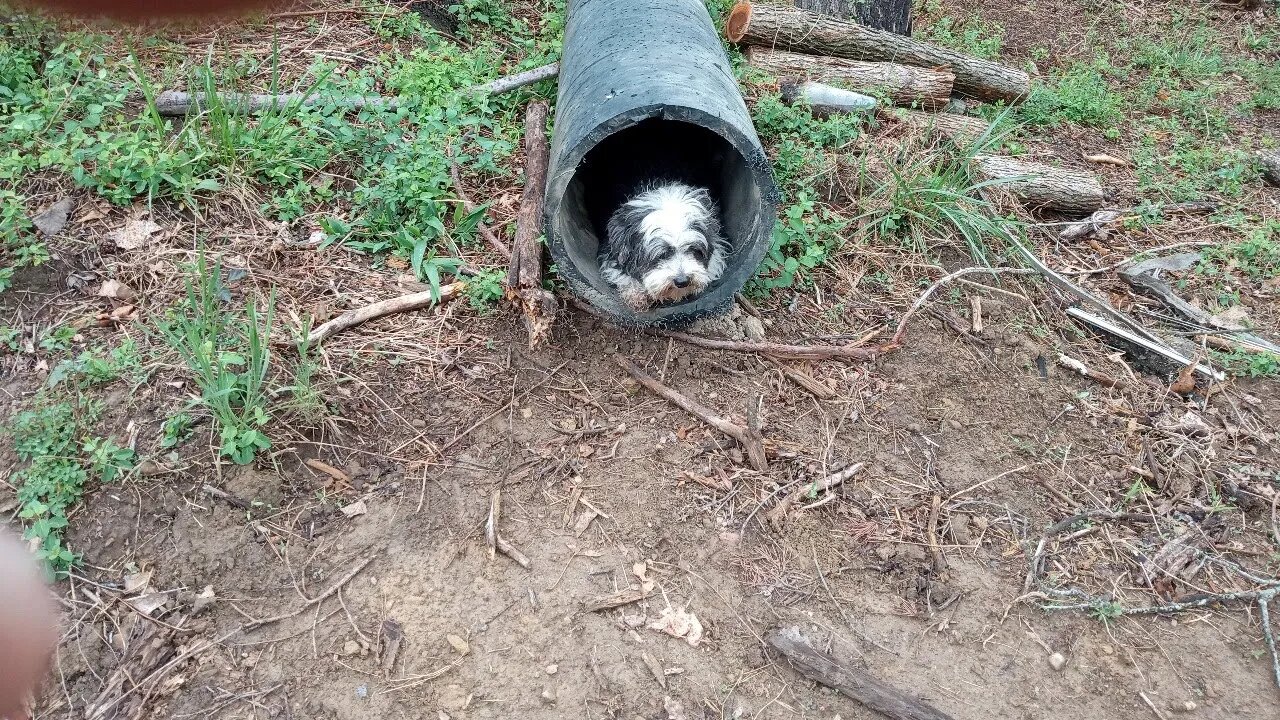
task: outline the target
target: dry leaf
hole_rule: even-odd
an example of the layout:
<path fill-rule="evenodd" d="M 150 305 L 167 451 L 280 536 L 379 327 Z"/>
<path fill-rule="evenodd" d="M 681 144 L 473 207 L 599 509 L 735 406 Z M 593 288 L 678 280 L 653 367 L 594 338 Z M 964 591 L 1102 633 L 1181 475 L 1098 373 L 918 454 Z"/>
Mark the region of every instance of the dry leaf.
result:
<path fill-rule="evenodd" d="M 126 302 L 130 301 L 136 296 L 133 290 L 128 286 L 115 280 L 108 279 L 103 282 L 97 293 L 97 296 L 118 299 Z"/>
<path fill-rule="evenodd" d="M 367 513 L 367 506 L 364 500 L 359 500 L 341 508 L 341 512 L 348 518 L 352 518 Z"/>
<path fill-rule="evenodd" d="M 587 530 L 591 523 L 599 515 L 594 510 L 586 509 L 581 514 L 573 529 L 575 536 L 579 536 Z"/>
<path fill-rule="evenodd" d="M 43 234 L 47 236 L 55 235 L 65 227 L 70 213 L 74 205 L 72 198 L 68 197 L 58 201 L 44 211 L 32 218 L 32 224 Z"/>
<path fill-rule="evenodd" d="M 700 643 L 703 633 L 703 627 L 695 615 L 683 609 L 675 609 L 668 607 L 663 609 L 659 619 L 646 626 L 650 629 L 665 633 L 674 637 L 683 638 L 690 646 L 696 646 Z"/>
<path fill-rule="evenodd" d="M 145 615 L 149 616 L 162 607 L 167 603 L 169 594 L 164 592 L 156 592 L 124 600 Z"/>
<path fill-rule="evenodd" d="M 128 222 L 122 227 L 108 234 L 108 238 L 114 241 L 117 247 L 124 250 L 133 250 L 149 244 L 151 236 L 163 228 L 152 220 L 135 219 Z"/>

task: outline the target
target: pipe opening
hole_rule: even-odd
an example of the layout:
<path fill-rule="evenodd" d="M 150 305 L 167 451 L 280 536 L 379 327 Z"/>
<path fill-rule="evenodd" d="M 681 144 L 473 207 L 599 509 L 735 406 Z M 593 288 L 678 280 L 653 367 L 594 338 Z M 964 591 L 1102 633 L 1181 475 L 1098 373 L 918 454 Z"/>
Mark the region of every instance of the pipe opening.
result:
<path fill-rule="evenodd" d="M 647 181 L 677 181 L 707 188 L 719 207 L 722 227 L 731 249 L 727 264 L 733 268 L 739 255 L 757 241 L 761 219 L 761 191 L 744 156 L 727 140 L 713 131 L 693 123 L 661 118 L 648 118 L 611 134 L 588 151 L 575 170 L 552 221 L 555 234 L 563 239 L 564 249 L 580 274 L 599 292 L 616 297 L 616 289 L 600 276 L 598 258 L 599 239 L 605 235 L 609 215 Z M 715 291 L 719 284 L 733 273 L 729 271 L 699 295 L 684 302 L 692 302 Z"/>

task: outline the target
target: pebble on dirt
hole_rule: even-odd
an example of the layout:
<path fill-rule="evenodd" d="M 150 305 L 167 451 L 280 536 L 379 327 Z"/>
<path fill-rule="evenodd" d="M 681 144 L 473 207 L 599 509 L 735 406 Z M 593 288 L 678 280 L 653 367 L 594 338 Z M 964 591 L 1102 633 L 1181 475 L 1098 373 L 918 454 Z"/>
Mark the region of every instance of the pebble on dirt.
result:
<path fill-rule="evenodd" d="M 1051 666 L 1055 671 L 1062 671 L 1065 667 L 1067 663 L 1065 656 L 1060 653 L 1054 652 L 1056 653 L 1051 654 L 1048 659 Z"/>

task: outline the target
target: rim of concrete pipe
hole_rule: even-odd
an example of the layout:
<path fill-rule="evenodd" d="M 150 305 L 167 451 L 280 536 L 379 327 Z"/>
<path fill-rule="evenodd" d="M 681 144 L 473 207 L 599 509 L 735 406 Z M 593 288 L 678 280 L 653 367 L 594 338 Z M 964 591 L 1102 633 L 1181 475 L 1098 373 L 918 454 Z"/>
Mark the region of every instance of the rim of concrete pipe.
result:
<path fill-rule="evenodd" d="M 701 0 L 569 0 L 544 215 L 544 228 L 551 255 L 570 290 L 620 324 L 636 326 L 678 326 L 729 308 L 734 296 L 755 273 L 769 249 L 779 198 L 770 167 L 716 30 Z M 614 287 L 600 277 L 597 251 L 608 216 L 633 188 L 629 184 L 654 177 L 666 171 L 690 175 L 689 181 L 708 187 L 720 206 L 722 224 L 732 248 L 723 276 L 695 298 L 638 313 L 621 301 Z"/>

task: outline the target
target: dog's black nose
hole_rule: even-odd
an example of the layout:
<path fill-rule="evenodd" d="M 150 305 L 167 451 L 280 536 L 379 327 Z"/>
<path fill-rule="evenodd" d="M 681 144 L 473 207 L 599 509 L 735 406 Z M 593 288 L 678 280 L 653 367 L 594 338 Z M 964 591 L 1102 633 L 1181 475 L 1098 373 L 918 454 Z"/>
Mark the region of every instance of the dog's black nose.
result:
<path fill-rule="evenodd" d="M 682 289 L 688 287 L 691 281 L 687 275 L 678 275 L 673 278 L 673 285 L 677 288 Z"/>

